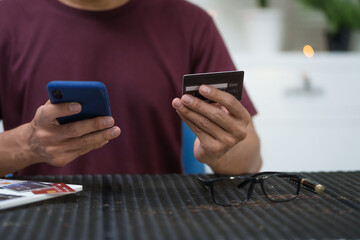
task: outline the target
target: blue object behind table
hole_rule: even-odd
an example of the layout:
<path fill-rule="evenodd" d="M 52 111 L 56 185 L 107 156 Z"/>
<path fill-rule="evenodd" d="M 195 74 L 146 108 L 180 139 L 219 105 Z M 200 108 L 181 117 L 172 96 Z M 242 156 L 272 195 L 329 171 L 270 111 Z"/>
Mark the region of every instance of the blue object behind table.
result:
<path fill-rule="evenodd" d="M 205 173 L 205 168 L 204 164 L 196 160 L 196 159 L 193 152 L 193 145 L 196 138 L 196 136 L 192 131 L 186 124 L 186 123 L 182 122 L 183 142 L 183 148 L 182 155 L 184 167 L 184 170 L 186 174 L 198 174 Z"/>

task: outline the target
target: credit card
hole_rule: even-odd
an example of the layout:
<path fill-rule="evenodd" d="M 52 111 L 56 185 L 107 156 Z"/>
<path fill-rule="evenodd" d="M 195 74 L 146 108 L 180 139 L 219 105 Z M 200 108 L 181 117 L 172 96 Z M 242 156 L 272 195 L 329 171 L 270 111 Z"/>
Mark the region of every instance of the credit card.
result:
<path fill-rule="evenodd" d="M 207 102 L 212 103 L 214 102 L 202 96 L 199 92 L 199 87 L 203 84 L 214 87 L 220 90 L 227 92 L 231 94 L 240 101 L 242 96 L 242 89 L 243 85 L 244 71 L 227 71 L 225 72 L 217 72 L 205 73 L 191 74 L 187 74 L 183 76 L 183 89 L 182 93 L 191 95 Z"/>

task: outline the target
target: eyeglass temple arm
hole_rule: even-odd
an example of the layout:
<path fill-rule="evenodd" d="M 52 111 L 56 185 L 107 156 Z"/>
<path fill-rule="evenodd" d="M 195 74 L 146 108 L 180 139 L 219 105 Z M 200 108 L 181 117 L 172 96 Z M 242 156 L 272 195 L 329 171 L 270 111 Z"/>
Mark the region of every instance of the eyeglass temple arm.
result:
<path fill-rule="evenodd" d="M 203 179 L 198 177 L 197 179 L 200 185 L 204 187 L 206 189 L 208 189 L 207 182 L 207 181 Z"/>

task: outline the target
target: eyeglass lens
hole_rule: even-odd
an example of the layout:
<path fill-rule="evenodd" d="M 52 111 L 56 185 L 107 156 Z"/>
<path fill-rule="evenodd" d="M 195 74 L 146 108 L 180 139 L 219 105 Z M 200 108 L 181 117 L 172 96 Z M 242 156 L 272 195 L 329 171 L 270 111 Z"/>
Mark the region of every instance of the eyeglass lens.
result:
<path fill-rule="evenodd" d="M 275 201 L 287 201 L 293 199 L 297 197 L 298 189 L 298 181 L 293 178 L 286 176 L 271 176 L 268 178 L 264 179 L 263 186 L 266 195 L 270 200 Z"/>

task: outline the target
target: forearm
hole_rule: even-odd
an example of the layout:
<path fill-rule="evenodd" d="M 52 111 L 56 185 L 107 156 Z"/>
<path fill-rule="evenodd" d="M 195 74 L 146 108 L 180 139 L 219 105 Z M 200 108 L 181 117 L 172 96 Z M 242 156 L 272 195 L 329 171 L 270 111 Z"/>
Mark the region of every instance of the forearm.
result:
<path fill-rule="evenodd" d="M 218 174 L 235 175 L 245 173 L 254 173 L 259 171 L 262 165 L 262 159 L 260 153 L 260 141 L 252 122 L 248 125 L 248 132 L 247 137 L 232 148 L 232 149 L 219 159 L 217 159 L 214 163 L 210 165 L 214 172 Z"/>
<path fill-rule="evenodd" d="M 0 133 L 0 176 L 15 172 L 28 166 L 36 163 L 36 158 L 31 152 L 28 142 L 29 137 L 31 133 L 29 132 L 31 128 L 29 123 L 20 126 L 14 129 L 10 130 Z"/>

